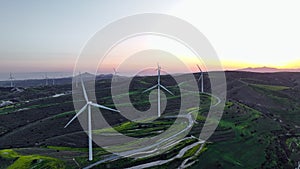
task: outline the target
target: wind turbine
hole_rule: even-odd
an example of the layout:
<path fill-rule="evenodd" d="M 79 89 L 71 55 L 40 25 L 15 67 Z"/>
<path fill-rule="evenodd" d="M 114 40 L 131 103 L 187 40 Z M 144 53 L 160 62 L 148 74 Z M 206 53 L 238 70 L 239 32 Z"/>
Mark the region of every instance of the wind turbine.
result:
<path fill-rule="evenodd" d="M 97 107 L 99 108 L 108 110 L 116 112 L 121 112 L 119 111 L 111 108 L 105 107 L 107 106 L 100 105 L 96 103 L 94 103 L 88 99 L 88 96 L 83 82 L 81 78 L 81 83 L 84 96 L 86 103 L 76 114 L 65 126 L 64 128 L 68 127 L 68 125 L 72 123 L 77 117 L 87 109 L 88 111 L 88 133 L 89 139 L 88 137 L 89 149 L 89 160 L 91 161 L 93 160 L 92 147 L 92 128 L 91 109 L 93 105 L 93 107 Z"/>
<path fill-rule="evenodd" d="M 45 85 L 48 86 L 48 77 L 46 72 L 45 75 Z"/>
<path fill-rule="evenodd" d="M 114 75 L 115 76 L 117 76 L 119 72 L 114 68 L 113 67 Z M 115 78 L 115 81 L 117 81 L 117 78 Z"/>
<path fill-rule="evenodd" d="M 10 83 L 10 87 L 13 87 L 14 86 L 13 81 L 15 79 L 12 75 L 12 73 L 10 73 L 10 78 L 9 76 Z"/>
<path fill-rule="evenodd" d="M 117 75 L 119 72 L 114 68 L 113 67 L 114 75 Z"/>
<path fill-rule="evenodd" d="M 157 96 L 158 98 L 158 109 L 157 107 L 158 111 L 158 117 L 162 116 L 161 115 L 160 108 L 160 88 L 164 89 L 166 91 L 172 95 L 175 95 L 165 87 L 162 85 L 161 86 L 160 80 L 160 76 L 161 66 L 160 68 L 159 64 L 157 64 L 158 68 L 156 69 L 158 74 L 157 84 L 152 87 L 149 88 L 142 92 L 144 93 L 151 90 L 156 88 L 157 86 L 158 92 Z"/>
<path fill-rule="evenodd" d="M 199 65 L 197 63 L 197 66 L 200 72 L 201 73 L 199 78 L 198 81 L 198 83 L 201 79 L 201 92 L 204 93 L 204 85 L 203 81 L 204 75 L 203 77 L 203 72 Z"/>
<path fill-rule="evenodd" d="M 75 77 L 75 81 L 76 89 L 78 86 L 78 78 L 80 77 L 81 80 L 81 72 L 78 72 L 80 73 L 76 76 Z"/>

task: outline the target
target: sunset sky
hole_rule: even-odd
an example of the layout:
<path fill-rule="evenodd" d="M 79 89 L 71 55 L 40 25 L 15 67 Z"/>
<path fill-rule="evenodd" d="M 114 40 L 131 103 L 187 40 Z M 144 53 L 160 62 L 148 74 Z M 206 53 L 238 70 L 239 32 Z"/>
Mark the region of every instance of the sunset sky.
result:
<path fill-rule="evenodd" d="M 77 57 L 85 43 L 99 30 L 111 22 L 126 16 L 142 13 L 160 13 L 172 15 L 187 21 L 199 29 L 208 39 L 216 51 L 222 63 L 224 69 L 235 69 L 249 67 L 259 67 L 264 66 L 280 68 L 300 68 L 300 62 L 300 3 L 296 0 L 279 1 L 275 0 L 253 0 L 249 1 L 231 0 L 194 1 L 160 0 L 140 0 L 80 1 L 62 1 L 58 0 L 50 1 L 11 1 L 5 0 L 0 2 L 0 55 L 1 59 L 0 66 L 0 72 L 55 72 L 60 71 L 71 72 Z"/>

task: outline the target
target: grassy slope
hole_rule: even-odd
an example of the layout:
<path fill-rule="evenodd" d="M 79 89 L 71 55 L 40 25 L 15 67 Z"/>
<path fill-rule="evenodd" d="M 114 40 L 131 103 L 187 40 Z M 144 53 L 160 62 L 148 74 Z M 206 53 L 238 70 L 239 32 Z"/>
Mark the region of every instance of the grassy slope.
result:
<path fill-rule="evenodd" d="M 4 150 L 0 150 L 0 156 L 2 159 L 6 159 L 6 161 L 12 161 L 12 164 L 5 166 L 9 169 L 18 169 L 37 168 L 43 168 L 60 169 L 64 169 L 65 167 L 65 165 L 63 161 L 50 157 L 43 156 L 37 155 L 21 155 L 11 149 L 6 149 Z"/>
<path fill-rule="evenodd" d="M 299 100 L 298 100 L 284 92 L 287 90 L 293 90 L 292 88 L 284 86 L 272 85 L 265 85 L 253 83 L 248 83 L 244 82 L 258 92 L 270 98 L 276 105 L 281 107 L 280 109 L 278 108 L 268 107 L 268 110 L 274 115 L 280 117 L 280 118 L 288 123 L 292 123 L 296 125 L 300 125 L 300 121 L 299 117 L 300 107 Z"/>
<path fill-rule="evenodd" d="M 283 90 L 290 89 L 290 87 L 282 86 L 273 85 L 269 85 L 255 84 L 249 84 L 252 86 L 263 89 L 275 91 L 279 91 Z"/>
<path fill-rule="evenodd" d="M 224 141 L 214 142 L 208 145 L 208 148 L 199 159 L 198 163 L 192 167 L 195 168 L 243 168 L 247 168 L 251 169 L 264 167 L 264 164 L 267 162 L 269 167 L 271 167 L 273 162 L 274 167 L 277 165 L 274 158 L 268 162 L 266 158 L 266 149 L 268 149 L 273 140 L 272 131 L 281 129 L 280 127 L 270 119 L 265 119 L 260 112 L 257 111 L 239 103 L 230 103 L 230 106 L 224 111 L 228 114 L 224 114 L 223 118 L 221 121 L 217 130 L 227 129 L 230 128 L 236 135 L 232 138 L 228 138 Z"/>
<path fill-rule="evenodd" d="M 216 167 L 225 168 L 260 168 L 262 164 L 266 164 L 270 167 L 278 166 L 275 155 L 269 161 L 267 153 L 271 154 L 276 154 L 274 143 L 276 140 L 271 132 L 275 130 L 280 130 L 280 127 L 270 119 L 265 119 L 260 112 L 235 102 L 228 102 L 226 111 L 229 113 L 225 114 L 220 124 L 219 129 L 230 129 L 236 136 L 232 138 L 227 138 L 226 141 L 210 143 L 206 152 L 199 159 L 199 161 L 194 168 L 218 168 Z M 57 159 L 35 155 L 24 156 L 10 152 L 12 157 L 2 156 L 7 162 L 19 167 L 22 165 L 32 165 L 40 168 L 44 166 L 54 166 L 54 167 L 60 163 Z M 272 97 L 280 103 L 286 103 L 288 100 L 275 94 L 278 92 L 289 88 L 282 86 L 276 86 L 252 84 L 251 86 L 257 90 Z M 128 132 L 129 129 L 137 127 L 124 124 L 116 127 L 117 130 Z M 50 147 L 53 149 L 58 149 L 70 151 L 77 148 L 70 148 Z M 86 158 L 77 157 L 80 159 L 86 164 Z M 198 120 L 204 120 L 204 116 L 198 116 Z M 39 107 L 31 107 L 35 109 Z M 242 111 L 242 113 L 238 113 L 238 111 Z M 66 112 L 70 114 L 74 112 Z M 288 118 L 293 119 L 293 116 Z M 266 149 L 271 149 L 267 151 Z"/>

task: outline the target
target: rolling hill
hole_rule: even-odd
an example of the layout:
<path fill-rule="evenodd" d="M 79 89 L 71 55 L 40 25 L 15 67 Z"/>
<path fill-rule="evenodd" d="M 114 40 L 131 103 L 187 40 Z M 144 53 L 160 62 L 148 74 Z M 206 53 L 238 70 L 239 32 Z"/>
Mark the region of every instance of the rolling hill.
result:
<path fill-rule="evenodd" d="M 87 136 L 76 119 L 70 128 L 62 129 L 75 113 L 72 100 L 70 81 L 65 83 L 52 86 L 37 86 L 16 89 L 7 87 L 0 88 L 0 100 L 13 102 L 0 108 L 0 168 L 23 168 L 35 167 L 54 168 L 75 168 L 87 166 L 101 160 L 108 160 L 92 168 L 127 168 L 147 164 L 161 163 L 161 165 L 155 165 L 150 168 L 173 168 L 181 166 L 196 168 L 295 168 L 300 158 L 300 73 L 285 72 L 271 73 L 260 73 L 236 71 L 227 71 L 226 75 L 227 85 L 227 98 L 224 113 L 217 129 L 210 139 L 204 144 L 198 145 L 196 140 L 191 136 L 198 136 L 205 121 L 212 98 L 206 94 L 199 94 L 202 98 L 202 105 L 199 109 L 195 124 L 185 139 L 178 143 L 171 149 L 162 154 L 138 159 L 132 158 L 117 158 L 94 144 L 94 152 L 95 160 L 91 162 L 87 161 Z M 103 111 L 105 117 L 117 131 L 132 137 L 144 137 L 155 136 L 159 132 L 167 129 L 175 122 L 171 119 L 163 118 L 148 124 L 133 123 L 118 115 Z M 151 77 L 137 78 L 132 86 L 133 90 L 117 97 L 134 96 L 132 101 L 136 109 L 145 110 L 150 104 L 147 94 L 142 95 L 135 91 L 139 88 L 146 88 L 154 82 L 155 78 Z M 96 94 L 98 103 L 106 103 L 106 105 L 113 106 L 110 94 L 110 78 L 98 78 L 96 84 Z M 168 96 L 167 108 L 163 116 L 172 116 L 176 114 L 180 97 L 174 97 Z M 178 93 L 178 89 L 170 77 L 164 76 L 161 81 L 172 89 L 173 93 Z M 207 74 L 204 74 L 205 89 L 209 94 L 210 88 Z M 185 148 L 187 149 L 183 155 L 179 155 Z M 120 88 L 123 81 L 118 81 Z M 131 105 L 126 103 L 122 106 Z M 100 133 L 105 132 L 100 129 Z"/>

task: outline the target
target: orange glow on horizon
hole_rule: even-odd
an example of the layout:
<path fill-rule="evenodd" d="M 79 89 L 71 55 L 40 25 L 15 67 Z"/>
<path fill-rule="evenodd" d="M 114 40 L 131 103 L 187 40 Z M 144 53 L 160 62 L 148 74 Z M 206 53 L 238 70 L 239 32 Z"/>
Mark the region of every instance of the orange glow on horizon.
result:
<path fill-rule="evenodd" d="M 260 63 L 250 62 L 252 63 L 247 62 L 235 61 L 223 60 L 221 62 L 223 66 L 224 70 L 232 70 L 246 68 L 250 67 L 254 68 L 261 67 L 267 67 L 281 69 L 299 69 L 300 67 L 300 60 L 292 62 L 290 62 L 286 64 L 282 64 L 266 63 Z"/>
<path fill-rule="evenodd" d="M 222 63 L 223 70 L 234 70 L 246 68 L 252 67 L 250 68 L 267 67 L 281 69 L 299 69 L 300 67 L 300 60 L 298 61 L 290 62 L 289 64 L 285 65 L 279 65 L 264 63 L 254 63 L 256 62 L 249 63 L 237 61 L 221 60 L 221 65 Z M 211 71 L 220 70 L 217 68 L 212 64 L 204 65 L 204 62 L 202 65 L 199 59 L 192 57 L 184 56 L 180 56 L 180 59 L 184 59 L 186 66 L 189 67 L 192 72 L 197 72 L 198 70 L 195 64 L 199 64 L 204 71 Z M 118 63 L 114 63 L 110 62 L 109 64 L 102 65 L 99 71 L 101 68 L 101 72 L 113 72 L 113 68 L 116 68 Z M 177 65 L 171 66 L 169 65 L 169 67 L 167 67 L 166 71 L 172 73 L 181 73 L 182 69 L 175 66 Z M 134 64 L 132 64 L 132 65 L 128 67 L 128 71 L 134 70 Z M 157 65 L 153 65 L 154 68 Z"/>

